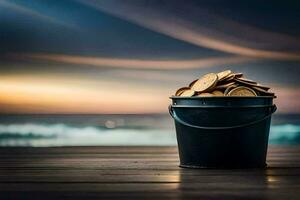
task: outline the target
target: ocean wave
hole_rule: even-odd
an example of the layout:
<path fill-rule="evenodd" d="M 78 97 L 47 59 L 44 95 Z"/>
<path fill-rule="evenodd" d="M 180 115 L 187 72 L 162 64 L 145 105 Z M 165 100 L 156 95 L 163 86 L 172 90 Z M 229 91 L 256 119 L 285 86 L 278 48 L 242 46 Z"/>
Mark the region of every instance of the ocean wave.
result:
<path fill-rule="evenodd" d="M 11 124 L 9 125 L 0 125 L 0 145 L 3 146 L 61 146 L 84 145 L 176 145 L 176 140 L 175 135 L 172 130 L 150 129 L 141 130 L 139 129 L 105 129 L 92 126 L 80 127 L 76 127 L 63 124 L 53 124 L 47 125 L 43 124 Z"/>
<path fill-rule="evenodd" d="M 76 127 L 64 124 L 0 124 L 0 146 L 65 146 L 96 145 L 176 145 L 176 140 L 175 131 L 172 129 L 142 129 L 144 130 L 133 128 L 114 128 L 110 129 L 93 126 Z M 300 144 L 300 125 L 285 124 L 283 125 L 275 125 L 271 126 L 269 140 L 271 144 Z"/>
<path fill-rule="evenodd" d="M 270 135 L 269 139 L 270 143 L 277 144 L 300 144 L 300 125 L 286 124 L 284 125 L 275 125 L 271 126 L 270 131 Z"/>
<path fill-rule="evenodd" d="M 52 124 L 48 125 L 44 124 L 13 124 L 9 125 L 0 125 L 0 135 L 3 134 L 10 134 L 26 136 L 30 135 L 31 136 L 42 136 L 47 137 L 60 136 L 58 137 L 67 136 L 84 134 L 91 135 L 95 135 L 100 133 L 100 129 L 95 127 L 90 126 L 84 127 L 74 127 L 63 124 Z"/>

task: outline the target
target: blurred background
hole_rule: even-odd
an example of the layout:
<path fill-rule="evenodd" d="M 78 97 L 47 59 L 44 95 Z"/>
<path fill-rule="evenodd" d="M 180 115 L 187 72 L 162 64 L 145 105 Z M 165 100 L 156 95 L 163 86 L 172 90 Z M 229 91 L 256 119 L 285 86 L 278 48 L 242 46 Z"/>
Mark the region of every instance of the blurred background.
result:
<path fill-rule="evenodd" d="M 243 72 L 248 78 L 270 86 L 277 96 L 276 102 L 278 109 L 272 120 L 270 144 L 300 145 L 300 139 L 300 11 L 300 3 L 295 1 L 267 1 L 183 0 L 179 1 L 165 0 L 15 0 L 0 0 L 0 146 L 52 146 L 85 145 L 176 145 L 176 140 L 173 122 L 167 111 L 170 96 L 180 87 L 187 85 L 193 80 L 206 73 L 230 69 L 236 72 Z"/>

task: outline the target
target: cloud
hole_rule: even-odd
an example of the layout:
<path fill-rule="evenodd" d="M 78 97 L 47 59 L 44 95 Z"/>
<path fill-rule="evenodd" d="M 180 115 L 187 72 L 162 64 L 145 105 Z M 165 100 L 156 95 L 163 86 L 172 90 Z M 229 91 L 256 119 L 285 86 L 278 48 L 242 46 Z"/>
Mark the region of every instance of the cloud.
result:
<path fill-rule="evenodd" d="M 190 22 L 188 22 L 165 13 L 159 12 L 148 7 L 138 6 L 120 1 L 79 1 L 83 3 L 91 6 L 102 11 L 121 18 L 146 28 L 166 35 L 198 46 L 243 56 L 258 58 L 281 60 L 300 60 L 300 53 L 291 53 L 280 51 L 263 50 L 240 45 L 227 41 L 223 38 L 214 37 L 202 30 L 201 27 L 196 26 Z"/>
<path fill-rule="evenodd" d="M 57 17 L 55 17 L 51 16 L 32 8 L 20 4 L 15 2 L 3 0 L 4 1 L 0 1 L 0 7 L 11 10 L 17 13 L 20 13 L 24 15 L 31 16 L 37 19 L 42 20 L 46 22 L 55 24 L 60 25 L 64 27 L 75 29 L 79 28 L 73 24 L 65 22 Z"/>
<path fill-rule="evenodd" d="M 23 60 L 36 61 L 51 61 L 55 62 L 72 64 L 85 65 L 89 65 L 103 67 L 108 67 L 132 69 L 166 69 L 164 70 L 173 69 L 194 69 L 205 68 L 220 65 L 233 64 L 242 63 L 250 61 L 257 60 L 256 59 L 237 56 L 217 57 L 204 58 L 200 59 L 180 60 L 172 59 L 174 60 L 157 60 L 135 59 L 122 59 L 118 58 L 96 57 L 81 56 L 58 54 L 29 53 L 25 54 L 12 54 L 8 55 L 8 58 L 19 59 Z"/>
<path fill-rule="evenodd" d="M 167 105 L 171 102 L 168 98 L 175 90 L 172 84 L 168 87 L 162 87 L 158 85 L 146 85 L 141 82 L 138 84 L 123 82 L 109 81 L 100 79 L 96 81 L 82 80 L 70 80 L 66 77 L 63 79 L 48 78 L 29 75 L 25 76 L 0 76 L 0 102 L 1 112 L 12 113 L 167 113 Z M 299 87 L 293 88 L 282 87 L 275 85 L 270 85 L 278 98 L 274 100 L 278 107 L 278 113 L 300 113 L 300 91 Z"/>

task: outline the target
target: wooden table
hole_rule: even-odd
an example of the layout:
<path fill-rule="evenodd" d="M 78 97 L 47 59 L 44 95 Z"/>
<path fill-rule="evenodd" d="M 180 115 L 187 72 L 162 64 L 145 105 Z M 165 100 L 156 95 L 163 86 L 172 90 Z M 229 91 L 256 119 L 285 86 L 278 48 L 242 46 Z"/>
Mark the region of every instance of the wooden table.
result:
<path fill-rule="evenodd" d="M 268 162 L 269 166 L 267 169 L 209 170 L 182 169 L 178 167 L 178 157 L 176 147 L 61 147 L 59 148 L 0 148 L 0 199 L 86 199 L 90 198 L 107 199 L 196 199 L 204 198 L 215 199 L 235 199 L 239 198 L 246 199 L 300 199 L 300 147 L 269 147 Z"/>

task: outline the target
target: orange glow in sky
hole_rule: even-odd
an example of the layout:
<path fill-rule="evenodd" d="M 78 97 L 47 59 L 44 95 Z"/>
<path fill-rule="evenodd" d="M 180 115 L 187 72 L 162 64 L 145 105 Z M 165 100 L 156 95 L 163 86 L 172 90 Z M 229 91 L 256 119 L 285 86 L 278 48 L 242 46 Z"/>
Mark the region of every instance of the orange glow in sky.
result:
<path fill-rule="evenodd" d="M 250 15 L 236 8 L 240 12 L 230 12 L 226 6 L 216 2 L 216 8 L 220 7 L 220 12 L 204 2 L 200 4 L 172 2 L 141 3 L 137 1 L 88 1 L 78 0 L 62 2 L 50 6 L 42 1 L 0 1 L 1 16 L 3 20 L 0 41 L 1 46 L 0 63 L 0 113 L 167 113 L 167 106 L 171 102 L 169 98 L 177 88 L 185 86 L 205 73 L 228 69 L 252 76 L 254 80 L 271 85 L 277 97 L 275 101 L 278 107 L 278 113 L 300 113 L 300 91 L 299 72 L 300 50 L 299 31 L 297 25 L 287 17 L 275 15 L 278 11 L 264 13 L 270 17 L 261 21 L 260 9 Z"/>
<path fill-rule="evenodd" d="M 112 84 L 112 87 L 106 87 L 107 83 L 103 83 L 103 87 L 96 88 L 80 87 L 80 81 L 77 85 L 73 85 L 50 81 L 43 81 L 31 79 L 29 80 L 25 80 L 13 78 L 0 79 L 0 104 L 2 108 L 2 112 L 25 113 L 154 113 L 166 110 L 168 102 L 168 95 L 167 91 L 164 95 L 161 91 L 151 93 L 146 89 L 142 91 L 137 88 L 130 88 L 130 86 L 125 86 L 121 84 Z"/>
<path fill-rule="evenodd" d="M 89 65 L 103 67 L 116 67 L 121 68 L 144 69 L 194 69 L 205 68 L 213 66 L 229 64 L 234 64 L 243 63 L 247 61 L 257 60 L 256 59 L 239 56 L 215 57 L 198 59 L 182 60 L 171 59 L 166 60 L 132 59 L 107 58 L 105 57 L 92 57 L 71 55 L 57 54 L 47 54 L 37 53 L 33 54 L 13 54 L 8 56 L 16 59 L 35 60 L 48 61 L 46 62 L 52 61 L 61 63 L 65 63 L 83 65 Z"/>
<path fill-rule="evenodd" d="M 7 77 L 0 77 L 0 105 L 2 113 L 90 113 L 167 113 L 167 106 L 171 101 L 167 98 L 175 91 L 158 87 L 151 88 L 143 86 L 137 86 L 115 82 L 100 81 L 92 87 L 90 82 L 78 81 L 69 80 L 69 82 L 63 81 L 59 79 L 55 81 L 33 77 L 21 77 L 15 76 Z M 278 97 L 275 101 L 278 106 L 278 112 L 283 113 L 295 113 L 300 112 L 299 93 L 299 89 L 295 88 L 281 88 L 275 86 L 274 90 Z"/>

